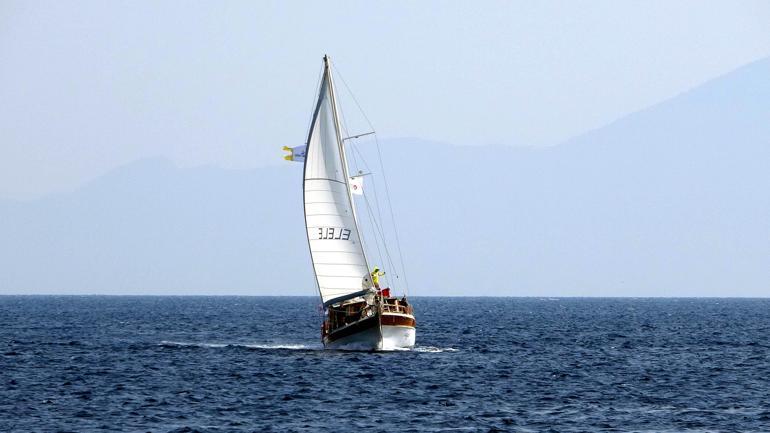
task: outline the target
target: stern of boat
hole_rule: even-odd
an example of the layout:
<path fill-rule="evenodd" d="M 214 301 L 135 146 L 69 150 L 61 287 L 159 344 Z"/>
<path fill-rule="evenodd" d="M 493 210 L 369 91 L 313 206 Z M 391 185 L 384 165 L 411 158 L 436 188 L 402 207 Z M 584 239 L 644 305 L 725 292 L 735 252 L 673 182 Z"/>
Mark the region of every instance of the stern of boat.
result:
<path fill-rule="evenodd" d="M 416 333 L 416 322 L 413 313 L 413 309 L 404 296 L 402 299 L 387 297 L 382 298 L 382 310 L 380 324 L 382 335 L 382 350 L 389 350 L 410 349 L 415 345 Z"/>

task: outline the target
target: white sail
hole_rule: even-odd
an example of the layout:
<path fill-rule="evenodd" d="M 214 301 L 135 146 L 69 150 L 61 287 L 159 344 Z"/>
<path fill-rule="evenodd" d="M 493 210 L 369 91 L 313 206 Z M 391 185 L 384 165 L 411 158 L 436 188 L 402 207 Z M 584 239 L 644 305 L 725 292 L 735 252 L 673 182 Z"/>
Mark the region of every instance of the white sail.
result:
<path fill-rule="evenodd" d="M 358 228 L 351 194 L 334 93 L 334 88 L 329 63 L 325 58 L 324 72 L 308 138 L 304 172 L 304 205 L 306 228 L 313 265 L 322 301 L 325 305 L 362 295 L 365 289 L 370 287 L 368 267 Z"/>

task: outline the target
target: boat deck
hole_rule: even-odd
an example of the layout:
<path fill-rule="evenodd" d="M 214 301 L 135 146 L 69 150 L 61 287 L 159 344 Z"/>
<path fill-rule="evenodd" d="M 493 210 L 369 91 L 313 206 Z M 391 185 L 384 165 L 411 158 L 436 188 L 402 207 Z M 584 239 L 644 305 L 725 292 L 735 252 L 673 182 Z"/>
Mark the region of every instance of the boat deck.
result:
<path fill-rule="evenodd" d="M 377 314 L 377 310 L 375 306 L 371 306 L 362 301 L 339 306 L 328 308 L 328 316 L 322 325 L 322 337 L 336 333 L 347 327 L 354 328 L 353 325 L 363 321 L 368 318 Z M 378 294 L 378 299 L 382 308 L 381 324 L 387 326 L 400 326 L 415 327 L 415 322 L 413 315 L 413 309 L 405 297 L 400 298 L 392 297 L 383 297 Z"/>
<path fill-rule="evenodd" d="M 398 313 L 402 314 L 413 315 L 413 309 L 406 299 L 406 297 L 399 299 L 395 297 L 387 297 L 382 299 L 382 309 L 383 313 Z"/>

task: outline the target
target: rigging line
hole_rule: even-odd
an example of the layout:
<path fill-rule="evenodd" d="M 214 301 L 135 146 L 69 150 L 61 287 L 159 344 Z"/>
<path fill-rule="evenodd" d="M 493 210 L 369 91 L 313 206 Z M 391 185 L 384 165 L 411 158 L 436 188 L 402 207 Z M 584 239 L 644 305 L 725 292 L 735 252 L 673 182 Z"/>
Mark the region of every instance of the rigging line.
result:
<path fill-rule="evenodd" d="M 395 269 L 390 259 L 390 255 L 384 235 L 381 232 L 379 237 L 377 237 L 379 229 L 375 229 L 377 226 L 377 221 L 369 206 L 367 197 L 365 192 L 363 193 L 367 206 L 367 214 L 371 222 L 373 238 L 379 262 L 383 264 L 383 255 L 379 245 L 382 241 L 382 246 L 385 251 L 385 255 L 388 259 L 391 269 Z M 366 170 L 371 171 L 365 159 L 356 146 L 354 141 L 356 137 L 350 137 L 351 139 L 348 147 L 354 151 L 351 153 L 357 172 L 361 167 L 355 154 L 357 154 Z M 350 129 L 348 125 L 344 110 L 342 106 L 338 106 L 338 112 L 345 135 L 349 135 Z M 332 71 L 344 82 L 344 78 L 337 72 L 336 68 Z M 353 96 L 346 83 L 345 86 L 351 96 Z M 376 187 L 374 187 L 375 200 L 377 200 Z M 362 241 L 366 246 L 366 241 L 362 233 Z M 356 104 L 360 111 L 360 105 Z M 379 214 L 379 205 L 377 208 Z M 382 219 L 380 212 L 380 220 Z M 398 273 L 395 274 L 398 278 Z"/>
<path fill-rule="evenodd" d="M 378 217 L 380 221 L 383 221 L 382 214 L 380 210 L 378 194 L 377 193 L 376 182 L 372 181 L 371 184 L 374 195 L 375 203 L 375 207 L 377 210 Z M 370 173 L 374 173 L 373 172 L 366 161 L 366 160 L 361 153 L 358 148 L 354 143 L 351 143 L 351 148 L 354 152 L 358 154 L 362 161 L 364 165 L 365 170 Z"/>
<path fill-rule="evenodd" d="M 392 284 L 394 290 L 400 289 L 401 283 L 400 277 L 389 250 L 385 249 L 385 253 L 387 262 L 386 262 L 391 270 L 392 274 L 395 278 L 388 278 Z M 378 229 L 381 230 L 381 229 L 378 225 Z"/>
<path fill-rule="evenodd" d="M 382 214 L 376 187 L 376 182 L 371 182 L 372 188 L 374 193 L 375 203 L 374 209 L 375 207 L 379 219 L 375 218 L 371 209 L 371 205 L 367 202 L 368 209 L 367 209 L 370 220 L 374 222 L 375 224 L 379 222 L 382 228 L 378 227 L 386 255 L 388 259 L 388 264 L 394 275 L 396 280 L 400 281 L 400 274 L 404 273 L 403 257 L 399 256 L 401 267 L 400 271 L 395 265 L 391 257 L 390 251 L 384 229 L 385 225 L 385 221 Z M 351 143 L 350 147 L 353 151 L 352 155 L 358 154 L 364 165 L 367 171 L 372 172 L 371 171 L 365 159 L 355 144 L 356 143 Z M 408 285 L 406 278 L 404 278 L 404 286 Z M 403 290 L 408 296 L 408 287 Z M 377 239 L 376 232 L 375 234 L 375 239 Z M 364 193 L 365 197 L 367 197 L 365 191 Z M 393 283 L 397 283 L 397 281 L 393 281 Z"/>
<path fill-rule="evenodd" d="M 380 241 L 378 238 L 376 228 L 376 222 L 370 208 L 367 205 L 367 216 L 370 222 L 371 230 L 375 243 L 375 247 L 377 251 L 377 255 L 379 263 L 383 263 L 383 256 L 382 251 L 380 248 Z M 363 195 L 364 196 L 364 200 L 366 203 L 366 196 L 365 191 Z M 387 250 L 383 241 L 383 245 L 387 255 Z"/>
<path fill-rule="evenodd" d="M 343 129 L 344 134 L 342 134 L 348 138 L 342 138 L 342 145 L 344 146 L 344 142 L 353 139 L 360 137 L 358 136 L 349 136 L 351 130 L 348 125 L 344 110 L 342 104 L 338 104 L 337 109 L 341 125 Z M 341 75 L 337 72 L 335 67 L 332 71 L 338 78 L 342 79 Z M 348 88 L 348 93 L 350 93 L 349 90 Z M 370 132 L 366 134 L 371 134 Z"/>
<path fill-rule="evenodd" d="M 395 267 L 392 259 L 389 252 L 386 247 L 386 249 L 385 250 L 389 266 L 392 268 L 390 269 L 395 269 Z M 376 224 L 376 220 L 374 225 L 380 233 L 380 235 L 384 240 L 384 236 L 379 224 Z M 367 210 L 368 208 L 371 213 L 371 207 L 368 200 L 365 195 L 364 195 L 366 206 L 367 204 Z M 396 274 L 396 278 L 398 279 L 398 274 Z"/>
<path fill-rule="evenodd" d="M 401 263 L 405 283 L 408 287 L 408 282 L 406 272 L 404 265 L 403 256 L 400 245 L 400 241 L 390 198 L 389 188 L 382 160 L 381 152 L 378 138 L 376 133 L 374 137 L 384 181 L 386 192 L 386 197 L 390 211 L 392 223 L 394 230 L 400 263 Z M 362 115 L 369 125 L 372 131 L 376 131 L 376 130 L 369 119 L 364 112 L 355 96 L 347 84 L 338 68 L 335 71 L 355 103 L 358 107 Z"/>
<path fill-rule="evenodd" d="M 358 230 L 359 238 L 360 236 L 361 248 L 363 252 L 366 244 L 367 246 L 367 243 L 365 235 L 364 230 Z M 351 206 L 355 206 L 355 202 L 351 199 Z M 367 268 L 367 273 L 370 272 Z M 375 245 L 376 243 L 376 237 L 375 239 Z M 365 257 L 365 253 L 364 251 L 364 255 Z M 368 264 L 367 267 L 368 268 Z"/>
<path fill-rule="evenodd" d="M 336 75 L 343 83 L 347 91 L 350 96 L 353 96 L 352 93 L 341 75 L 338 71 L 335 63 L 335 67 L 332 73 Z M 344 117 L 344 113 L 342 113 L 342 120 L 345 125 L 346 134 L 344 135 L 349 137 L 350 134 L 349 134 L 351 130 L 349 129 Z M 338 110 L 338 111 L 342 112 L 342 110 L 341 106 Z M 358 106 L 360 112 L 360 107 L 356 101 L 356 105 Z M 355 97 L 353 97 L 353 98 L 355 102 Z M 347 141 L 345 140 L 343 139 L 343 141 Z"/>
<path fill-rule="evenodd" d="M 350 88 L 347 84 L 338 67 L 336 67 L 334 71 L 340 79 L 350 95 L 358 108 L 362 115 L 369 125 L 371 129 L 371 131 L 376 132 L 376 130 L 373 126 L 372 123 L 366 115 L 364 111 L 353 93 Z"/>
<path fill-rule="evenodd" d="M 372 181 L 371 183 L 373 192 L 374 193 L 375 207 L 377 214 L 378 221 L 384 225 L 384 218 L 383 220 L 380 204 L 380 202 L 377 191 L 377 186 L 376 182 Z M 368 172 L 372 172 L 365 159 L 356 146 L 351 142 L 351 149 L 356 153 L 357 153 L 362 160 L 365 168 Z M 385 250 L 389 252 L 387 245 L 387 239 L 386 241 L 384 230 L 383 232 L 383 243 Z M 399 272 L 394 266 L 392 268 L 397 278 L 399 277 Z"/>
<path fill-rule="evenodd" d="M 378 215 L 376 219 L 371 208 L 368 209 L 370 220 L 375 223 L 379 223 L 384 227 L 384 218 L 383 220 L 379 204 L 379 199 L 377 193 L 376 182 L 372 181 L 371 183 L 375 201 L 375 205 L 374 207 L 377 211 Z M 356 143 L 351 143 L 350 148 L 354 151 L 354 155 L 357 153 L 361 159 L 364 165 L 364 167 L 369 173 L 371 171 L 365 159 L 355 144 Z M 390 258 L 390 252 L 384 230 L 380 230 L 380 233 L 384 250 L 386 251 L 386 255 Z M 397 279 L 399 279 L 399 270 L 394 266 L 392 261 L 390 261 L 389 265 Z M 368 198 L 365 191 L 364 192 L 365 198 Z M 368 199 L 367 201 L 367 206 L 369 206 Z"/>
<path fill-rule="evenodd" d="M 377 256 L 380 263 L 381 263 L 383 258 L 382 253 L 380 249 L 379 244 L 377 237 L 377 234 L 374 229 L 374 224 L 370 224 L 372 227 L 372 233 L 376 250 L 377 250 Z M 358 162 L 355 156 L 355 153 L 350 153 L 353 158 L 353 162 L 358 166 Z M 370 221 L 374 220 L 373 219 L 371 213 L 367 210 L 367 215 Z M 362 240 L 363 245 L 366 245 L 366 241 L 365 241 L 363 233 L 361 234 Z M 355 199 L 352 204 L 355 206 Z M 369 272 L 369 270 L 366 271 Z"/>
<path fill-rule="evenodd" d="M 376 131 L 351 89 L 347 84 L 338 67 L 334 68 L 333 73 L 340 79 L 348 93 L 353 100 L 359 111 L 366 121 L 372 131 L 364 135 L 374 135 L 375 141 L 377 136 Z M 375 206 L 379 220 L 385 225 L 381 209 L 376 186 L 376 182 L 372 182 L 372 186 L 375 202 Z M 369 172 L 373 172 L 369 167 L 366 160 L 356 146 L 354 146 L 354 141 L 351 139 L 351 148 L 358 154 L 362 161 L 365 169 Z M 387 250 L 387 243 L 383 233 L 383 244 L 385 249 Z M 359 137 L 349 137 L 354 139 Z M 402 264 L 402 272 L 404 272 Z"/>
<path fill-rule="evenodd" d="M 371 229 L 373 233 L 376 240 L 378 240 L 377 231 L 377 226 L 376 221 L 374 221 L 373 215 L 371 209 L 368 205 L 368 201 L 364 194 L 364 200 L 367 205 L 366 208 L 369 219 L 373 223 L 369 225 L 371 225 Z M 379 242 L 375 245 L 377 246 L 378 256 L 380 264 L 388 264 L 382 259 L 387 257 L 388 255 L 387 249 L 385 249 L 385 257 L 383 257 L 382 253 L 379 247 Z"/>
<path fill-rule="evenodd" d="M 409 286 L 406 270 L 403 258 L 398 231 L 396 224 L 394 213 L 390 196 L 389 188 L 386 176 L 379 143 L 377 136 L 375 134 L 375 142 L 376 146 L 381 169 L 383 173 L 383 180 L 385 185 L 386 195 L 392 223 L 396 240 L 396 244 L 405 284 L 408 288 Z"/>
<path fill-rule="evenodd" d="M 367 213 L 372 224 L 370 224 L 372 227 L 372 232 L 375 240 L 375 244 L 377 251 L 378 255 L 379 263 L 383 263 L 383 256 L 378 242 L 377 233 L 375 229 L 376 223 L 373 218 L 371 211 L 367 204 Z M 364 194 L 365 203 L 367 200 Z M 385 249 L 386 255 L 387 257 L 387 249 Z"/>

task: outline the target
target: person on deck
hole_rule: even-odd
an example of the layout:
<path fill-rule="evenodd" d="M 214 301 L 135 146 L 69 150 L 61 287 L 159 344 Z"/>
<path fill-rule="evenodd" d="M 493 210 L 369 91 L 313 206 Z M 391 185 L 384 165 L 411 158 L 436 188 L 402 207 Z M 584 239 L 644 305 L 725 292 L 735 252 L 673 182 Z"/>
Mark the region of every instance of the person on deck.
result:
<path fill-rule="evenodd" d="M 372 282 L 377 290 L 380 290 L 379 279 L 380 276 L 384 276 L 386 272 L 381 272 L 379 268 L 378 267 L 374 267 L 373 271 L 371 273 L 371 278 Z"/>

